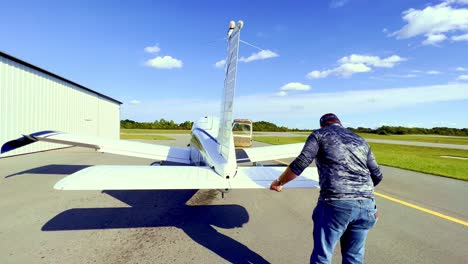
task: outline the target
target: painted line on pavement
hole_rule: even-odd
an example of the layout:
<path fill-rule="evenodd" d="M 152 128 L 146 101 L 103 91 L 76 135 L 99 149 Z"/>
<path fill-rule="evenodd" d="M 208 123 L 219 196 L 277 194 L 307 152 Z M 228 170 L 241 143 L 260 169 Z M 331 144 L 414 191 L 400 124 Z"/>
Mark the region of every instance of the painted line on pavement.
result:
<path fill-rule="evenodd" d="M 437 212 L 429 209 L 424 208 L 420 206 L 391 197 L 377 192 L 374 192 L 376 196 L 387 199 L 394 202 L 404 205 L 409 207 L 432 215 L 437 216 L 446 220 L 450 221 L 466 226 L 468 226 L 468 222 L 449 216 Z M 285 165 L 289 165 L 290 164 L 280 160 L 273 160 L 275 161 Z"/>
<path fill-rule="evenodd" d="M 378 196 L 392 201 L 421 211 L 447 220 L 450 221 L 466 226 L 468 226 L 468 222 L 449 216 L 421 207 L 392 197 L 380 193 L 374 192 L 376 196 Z"/>

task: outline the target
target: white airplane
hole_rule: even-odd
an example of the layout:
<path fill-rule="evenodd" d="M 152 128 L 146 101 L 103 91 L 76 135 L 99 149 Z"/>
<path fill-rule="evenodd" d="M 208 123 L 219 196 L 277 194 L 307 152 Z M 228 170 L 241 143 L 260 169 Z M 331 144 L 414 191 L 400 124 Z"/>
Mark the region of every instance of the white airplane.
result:
<path fill-rule="evenodd" d="M 74 173 L 64 178 L 55 184 L 54 188 L 61 190 L 117 190 L 158 189 L 215 189 L 225 191 L 233 189 L 256 188 L 268 188 L 273 180 L 277 179 L 285 167 L 238 166 L 238 162 L 257 162 L 296 157 L 304 147 L 302 143 L 241 149 L 235 150 L 232 130 L 233 118 L 233 103 L 237 68 L 240 33 L 244 23 L 231 21 L 227 37 L 228 46 L 225 72 L 224 91 L 220 118 L 206 116 L 200 119 L 193 125 L 190 144 L 187 148 L 172 147 L 125 140 L 112 140 L 93 137 L 80 136 L 56 131 L 40 131 L 5 143 L 1 149 L 2 153 L 39 141 L 57 143 L 94 149 L 101 152 L 165 161 L 180 164 L 176 166 L 114 166 L 101 165 L 89 167 Z M 316 168 L 309 167 L 298 178 L 287 184 L 284 188 L 307 188 L 318 187 L 318 174 Z"/>

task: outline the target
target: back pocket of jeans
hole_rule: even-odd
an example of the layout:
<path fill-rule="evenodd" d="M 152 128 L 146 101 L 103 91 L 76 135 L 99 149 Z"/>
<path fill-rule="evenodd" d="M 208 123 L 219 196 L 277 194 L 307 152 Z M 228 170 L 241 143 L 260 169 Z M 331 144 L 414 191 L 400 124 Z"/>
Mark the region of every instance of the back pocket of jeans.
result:
<path fill-rule="evenodd" d="M 375 208 L 371 208 L 367 209 L 368 224 L 368 228 L 373 228 L 378 220 L 378 211 L 376 207 Z"/>

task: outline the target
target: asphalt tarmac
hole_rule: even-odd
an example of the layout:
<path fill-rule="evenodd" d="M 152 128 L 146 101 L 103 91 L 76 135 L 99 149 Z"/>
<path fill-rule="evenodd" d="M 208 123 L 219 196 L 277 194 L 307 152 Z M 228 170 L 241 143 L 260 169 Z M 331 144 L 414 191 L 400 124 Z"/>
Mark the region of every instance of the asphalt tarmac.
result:
<path fill-rule="evenodd" d="M 53 185 L 62 178 L 87 166 L 102 164 L 120 164 L 149 165 L 153 160 L 98 153 L 82 148 L 68 148 L 57 150 L 0 159 L 0 263 L 254 263 L 307 263 L 312 249 L 312 224 L 311 215 L 318 196 L 318 189 L 288 189 L 278 193 L 267 190 L 234 190 L 222 197 L 219 192 L 211 190 L 157 191 L 59 191 L 53 189 Z M 468 227 L 443 218 L 447 216 L 468 221 L 468 182 L 434 176 L 383 166 L 384 179 L 375 192 L 442 214 L 436 216 L 379 196 L 375 197 L 381 216 L 379 221 L 368 237 L 365 259 L 367 263 L 468 263 Z M 159 141 L 155 143 L 183 146 L 187 144 L 187 135 L 171 136 L 177 139 L 172 141 Z M 338 246 L 332 263 L 342 263 Z M 277 160 L 265 164 L 278 164 Z"/>

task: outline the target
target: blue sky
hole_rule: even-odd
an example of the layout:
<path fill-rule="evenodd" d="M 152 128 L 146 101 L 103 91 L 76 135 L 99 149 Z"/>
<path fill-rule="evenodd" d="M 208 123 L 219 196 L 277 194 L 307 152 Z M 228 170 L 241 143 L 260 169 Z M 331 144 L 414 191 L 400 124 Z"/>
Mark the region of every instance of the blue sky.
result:
<path fill-rule="evenodd" d="M 377 127 L 383 124 L 426 127 L 445 126 L 462 128 L 468 125 L 468 0 L 426 1 L 366 1 L 362 0 L 302 1 L 236 1 L 229 5 L 224 1 L 119 1 L 14 1 L 2 1 L 2 15 L 0 19 L 0 50 L 86 86 L 123 102 L 120 117 L 141 121 L 151 121 L 163 118 L 177 121 L 194 120 L 206 114 L 218 115 L 224 76 L 223 68 L 214 65 L 225 58 L 226 44 L 224 39 L 229 21 L 242 19 L 245 24 L 240 36 L 242 40 L 259 48 L 241 44 L 240 55 L 245 60 L 239 63 L 235 107 L 235 117 L 264 120 L 291 127 L 317 128 L 320 115 L 334 111 L 347 126 Z"/>

